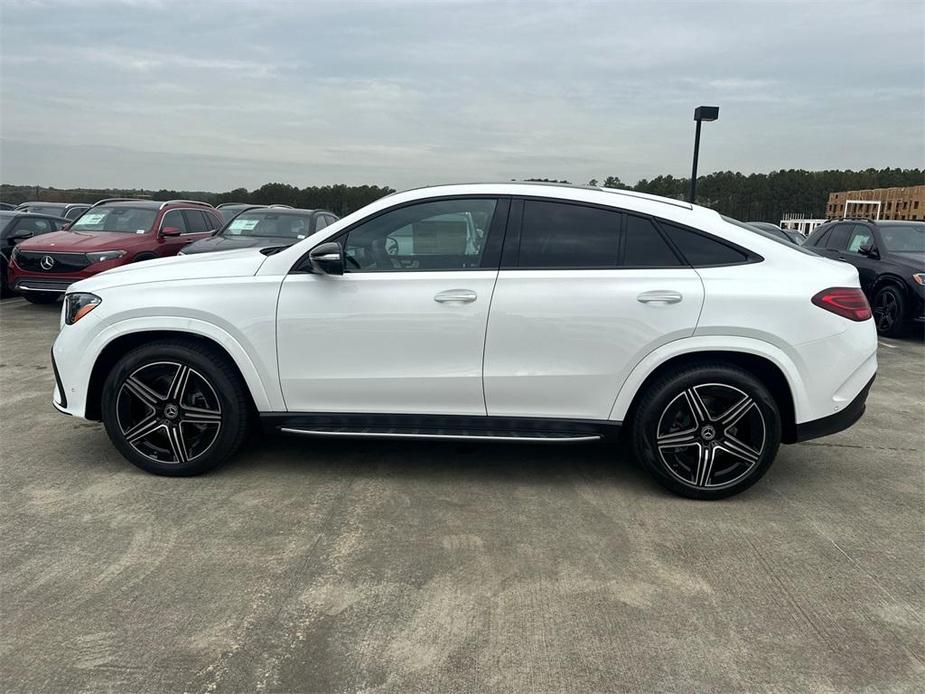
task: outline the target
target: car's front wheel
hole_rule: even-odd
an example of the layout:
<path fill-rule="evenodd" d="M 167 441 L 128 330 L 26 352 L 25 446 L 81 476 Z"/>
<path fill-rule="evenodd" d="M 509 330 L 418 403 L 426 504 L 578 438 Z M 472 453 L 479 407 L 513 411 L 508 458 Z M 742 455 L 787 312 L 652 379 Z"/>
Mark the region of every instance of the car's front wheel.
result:
<path fill-rule="evenodd" d="M 647 387 L 636 409 L 633 421 L 632 439 L 636 456 L 662 485 L 684 496 L 701 499 L 717 499 L 741 492 L 759 480 L 774 461 L 781 438 L 781 419 L 775 400 L 763 383 L 748 372 L 736 366 L 720 364 L 702 364 L 677 369 L 663 375 Z"/>
<path fill-rule="evenodd" d="M 881 335 L 894 337 L 901 335 L 905 326 L 903 322 L 905 310 L 905 302 L 902 292 L 897 288 L 891 285 L 886 285 L 878 290 L 875 294 L 872 309 L 877 331 Z"/>
<path fill-rule="evenodd" d="M 130 351 L 113 368 L 105 382 L 102 395 L 102 418 L 109 437 L 120 452 L 130 461 L 146 471 L 161 475 L 186 476 L 203 473 L 222 463 L 240 447 L 247 433 L 250 419 L 250 404 L 245 385 L 237 371 L 224 355 L 195 341 L 178 340 L 154 342 Z"/>

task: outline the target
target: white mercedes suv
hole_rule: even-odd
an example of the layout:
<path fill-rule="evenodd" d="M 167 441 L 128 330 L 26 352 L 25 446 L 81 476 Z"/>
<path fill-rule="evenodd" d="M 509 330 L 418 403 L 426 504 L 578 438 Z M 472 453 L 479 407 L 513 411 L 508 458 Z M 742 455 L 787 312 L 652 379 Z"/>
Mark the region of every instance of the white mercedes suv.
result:
<path fill-rule="evenodd" d="M 62 413 L 102 421 L 114 444 L 132 463 L 155 474 L 192 475 L 211 469 L 236 452 L 253 424 L 304 436 L 457 439 L 564 444 L 598 439 L 625 430 L 641 463 L 667 488 L 693 498 L 719 498 L 744 490 L 766 473 L 780 445 L 841 431 L 860 418 L 877 366 L 875 328 L 854 267 L 819 256 L 701 207 L 633 192 L 569 186 L 508 183 L 431 187 L 387 196 L 285 249 L 240 250 L 157 260 L 117 268 L 70 286 L 52 353 L 57 383 L 53 402 Z"/>

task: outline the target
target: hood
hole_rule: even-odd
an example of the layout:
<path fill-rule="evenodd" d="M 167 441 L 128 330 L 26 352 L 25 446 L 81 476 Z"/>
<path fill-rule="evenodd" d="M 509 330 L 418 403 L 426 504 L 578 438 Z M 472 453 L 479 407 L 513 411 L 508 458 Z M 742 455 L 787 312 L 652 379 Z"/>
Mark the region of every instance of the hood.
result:
<path fill-rule="evenodd" d="M 288 246 L 299 240 L 289 237 L 262 237 L 232 236 L 227 237 L 218 235 L 210 238 L 200 240 L 192 243 L 182 249 L 183 255 L 248 248 L 262 248 L 280 246 Z"/>
<path fill-rule="evenodd" d="M 208 254 L 189 256 L 176 256 L 133 263 L 117 267 L 71 285 L 69 291 L 83 291 L 92 292 L 124 286 L 182 280 L 198 280 L 220 278 L 253 276 L 267 258 L 256 249 L 243 249 L 219 254 Z"/>
<path fill-rule="evenodd" d="M 910 268 L 914 272 L 921 272 L 925 271 L 925 252 L 887 252 L 883 258 L 894 264 Z"/>
<path fill-rule="evenodd" d="M 129 233 L 111 232 L 58 231 L 41 235 L 22 242 L 18 246 L 22 251 L 71 252 L 88 252 L 119 249 L 124 248 L 127 244 L 133 246 L 141 235 Z"/>

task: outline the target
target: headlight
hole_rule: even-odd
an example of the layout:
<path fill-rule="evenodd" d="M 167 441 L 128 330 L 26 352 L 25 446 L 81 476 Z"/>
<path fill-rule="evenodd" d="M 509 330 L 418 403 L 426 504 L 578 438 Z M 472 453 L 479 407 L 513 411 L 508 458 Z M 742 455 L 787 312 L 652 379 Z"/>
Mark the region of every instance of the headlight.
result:
<path fill-rule="evenodd" d="M 919 285 L 925 285 L 925 273 L 916 273 L 911 276 L 914 282 Z M 15 255 L 15 250 L 14 253 Z"/>
<path fill-rule="evenodd" d="M 127 252 L 124 250 L 111 250 L 113 251 L 91 252 L 86 254 L 88 259 L 91 264 L 111 260 L 124 256 Z"/>
<path fill-rule="evenodd" d="M 66 294 L 64 302 L 64 314 L 65 324 L 72 325 L 85 316 L 97 306 L 101 303 L 101 299 L 96 295 L 89 293 L 73 293 Z"/>
<path fill-rule="evenodd" d="M 20 252 L 18 247 L 14 247 L 12 250 L 11 256 L 11 260 L 15 262 L 17 262 L 19 258 Z"/>

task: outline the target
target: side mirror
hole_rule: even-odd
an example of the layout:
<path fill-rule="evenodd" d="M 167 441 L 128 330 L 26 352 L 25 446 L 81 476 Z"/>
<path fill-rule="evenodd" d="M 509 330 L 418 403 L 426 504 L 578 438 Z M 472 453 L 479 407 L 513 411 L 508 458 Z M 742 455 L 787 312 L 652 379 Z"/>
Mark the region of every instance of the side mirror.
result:
<path fill-rule="evenodd" d="M 324 274 L 337 275 L 343 275 L 345 266 L 343 250 L 339 243 L 333 242 L 329 242 L 318 245 L 309 252 L 309 262 L 313 271 Z"/>
<path fill-rule="evenodd" d="M 878 251 L 876 247 L 871 244 L 866 244 L 861 246 L 858 250 L 860 254 L 877 260 L 880 256 Z"/>
<path fill-rule="evenodd" d="M 161 230 L 161 235 L 164 237 L 175 237 L 180 236 L 181 232 L 180 228 L 172 227 L 163 227 Z"/>
<path fill-rule="evenodd" d="M 9 240 L 14 241 L 21 241 L 30 238 L 34 236 L 34 231 L 22 230 L 24 231 L 17 232 L 9 236 Z"/>

